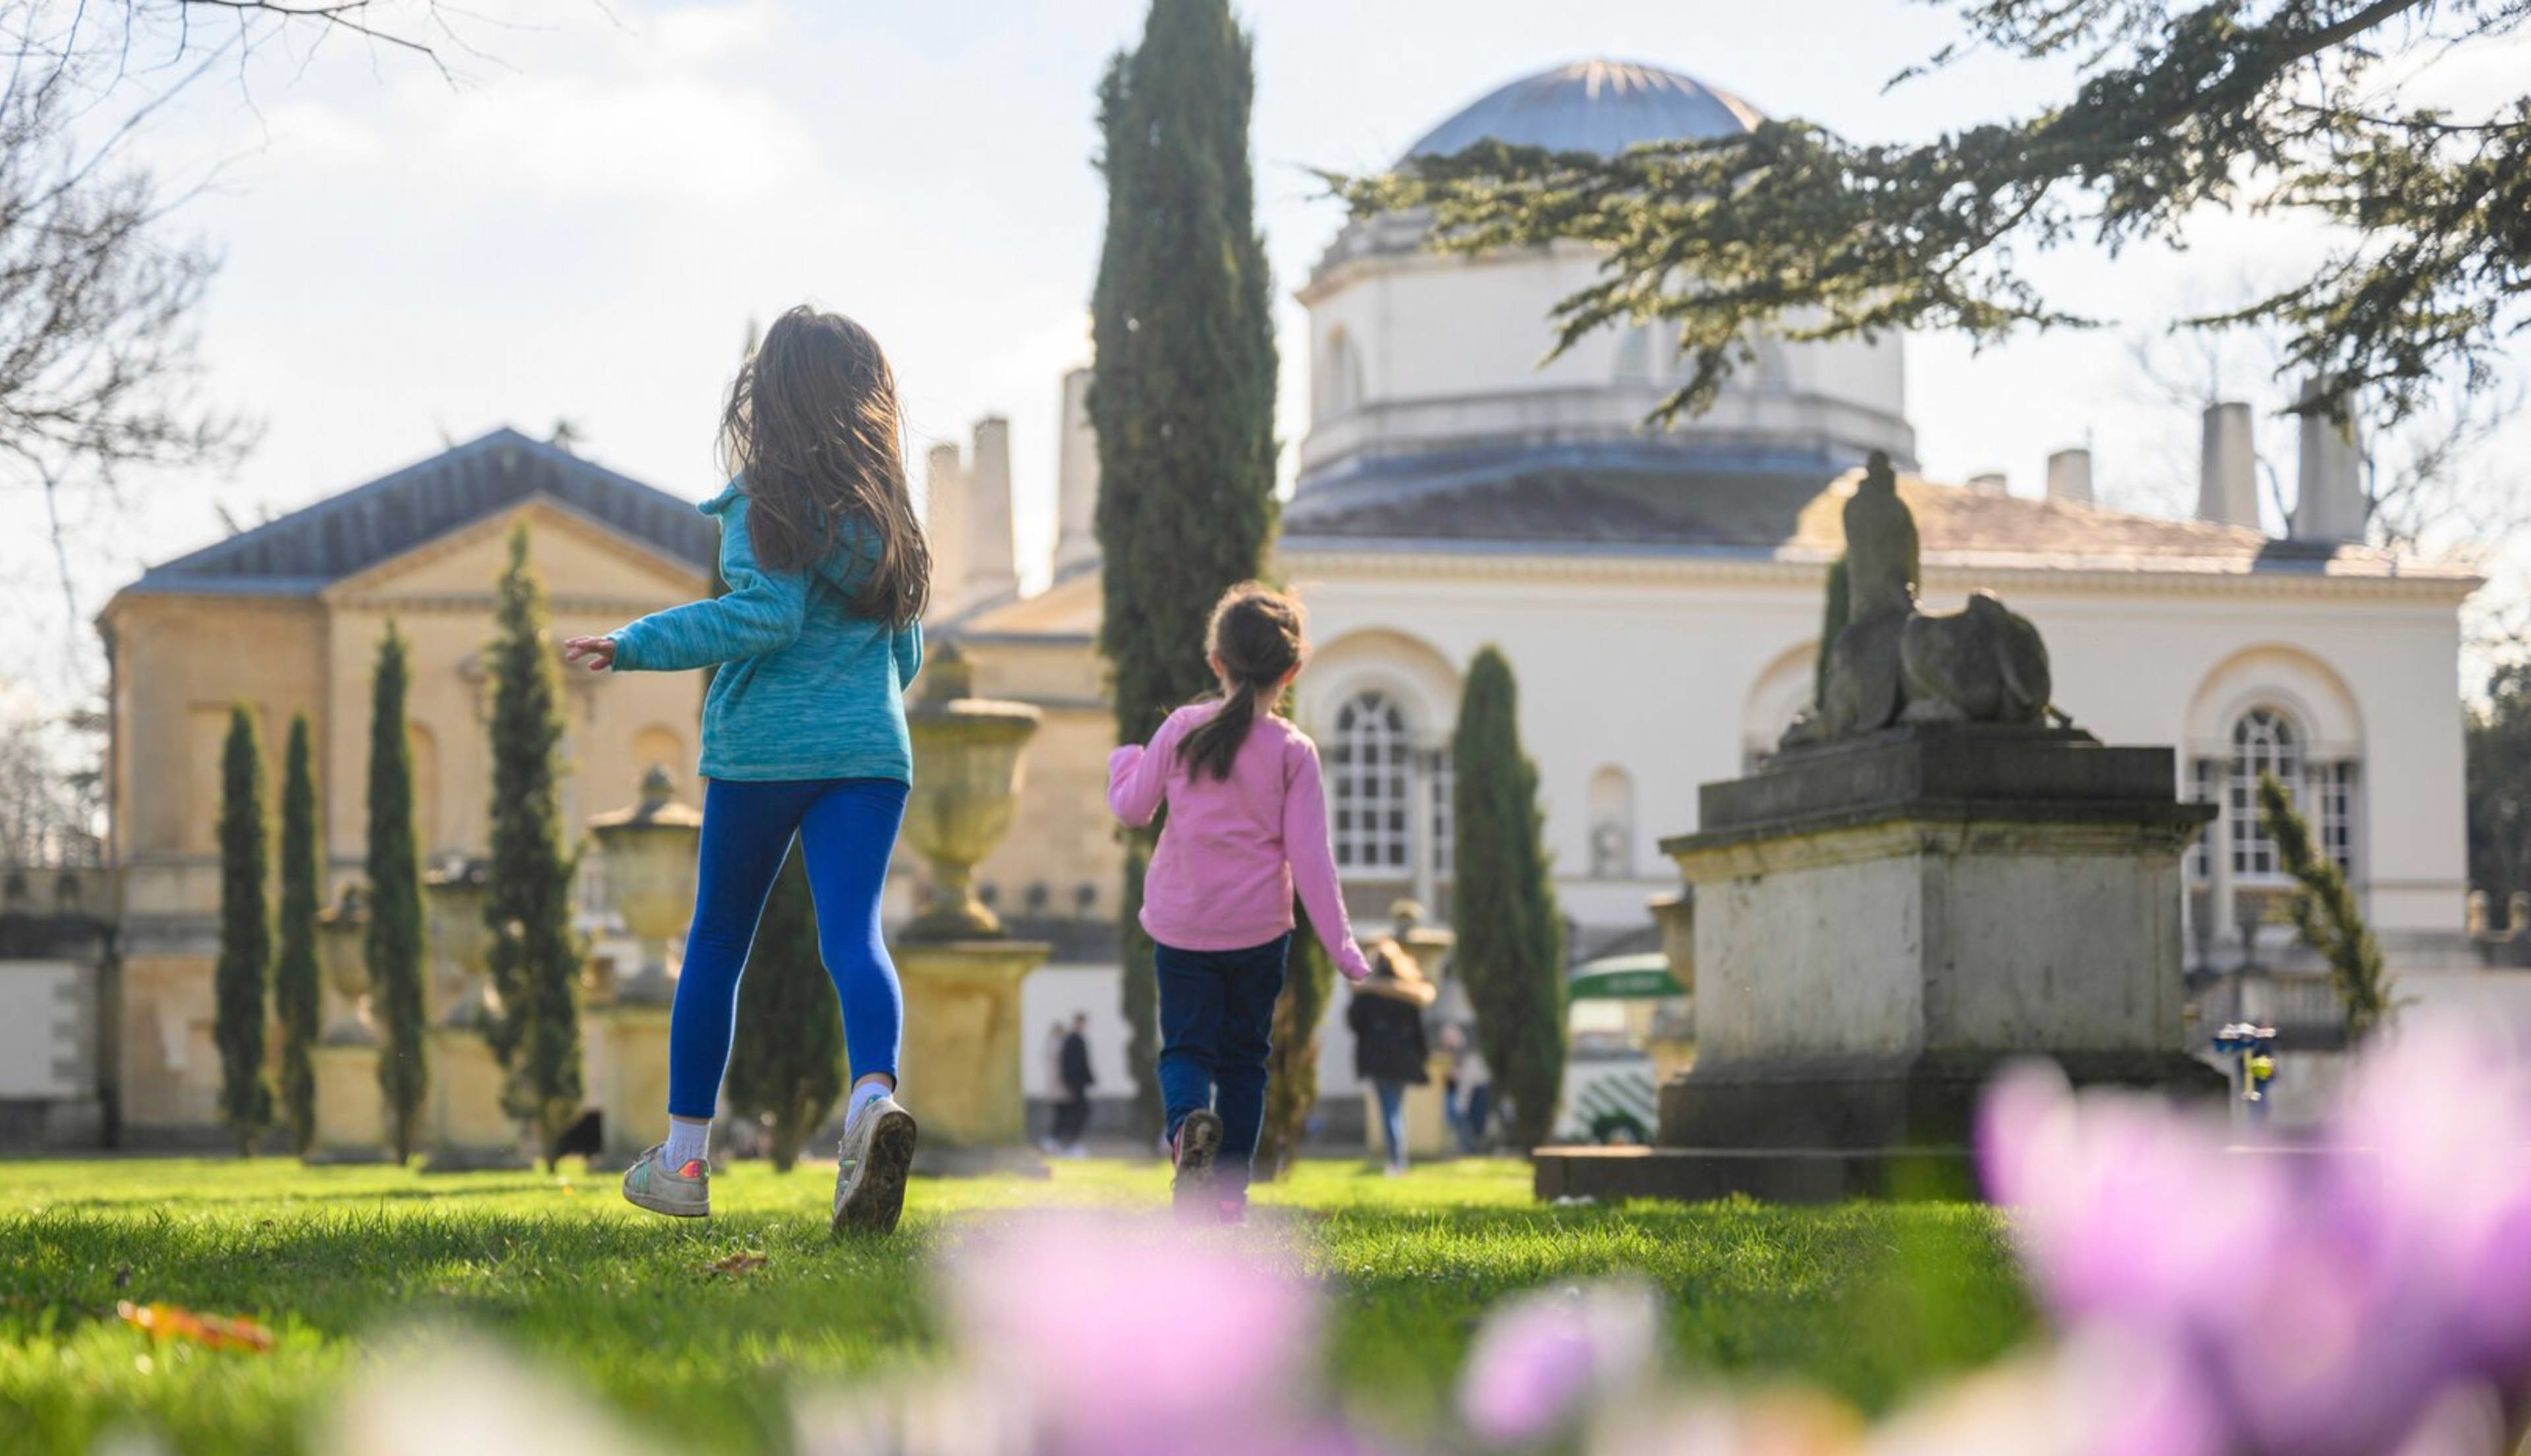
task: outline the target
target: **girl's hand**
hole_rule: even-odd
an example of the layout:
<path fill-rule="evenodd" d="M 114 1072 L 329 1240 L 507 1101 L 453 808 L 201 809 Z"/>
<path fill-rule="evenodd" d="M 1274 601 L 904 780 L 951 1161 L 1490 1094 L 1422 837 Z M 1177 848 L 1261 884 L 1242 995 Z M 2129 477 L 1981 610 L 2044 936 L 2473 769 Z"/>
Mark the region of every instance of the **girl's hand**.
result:
<path fill-rule="evenodd" d="M 1348 945 L 1342 948 L 1351 954 L 1339 954 L 1336 958 L 1336 969 L 1347 982 L 1358 985 L 1371 978 L 1372 970 L 1358 947 Z"/>
<path fill-rule="evenodd" d="M 616 653 L 616 644 L 610 637 L 580 637 L 566 640 L 563 646 L 566 661 L 575 664 L 585 664 L 592 672 L 608 671 L 611 667 Z"/>

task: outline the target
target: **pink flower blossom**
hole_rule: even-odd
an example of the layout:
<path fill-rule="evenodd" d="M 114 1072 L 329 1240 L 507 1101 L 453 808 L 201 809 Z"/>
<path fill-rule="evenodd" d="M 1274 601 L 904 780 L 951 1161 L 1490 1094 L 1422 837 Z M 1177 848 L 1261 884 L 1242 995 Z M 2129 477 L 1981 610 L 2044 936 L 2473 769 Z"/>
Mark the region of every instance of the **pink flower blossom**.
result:
<path fill-rule="evenodd" d="M 1654 1370 L 1659 1346 L 1659 1306 L 1655 1292 L 1638 1282 L 1613 1282 L 1538 1292 L 1502 1304 L 1486 1319 L 1464 1371 L 1460 1393 L 1461 1412 L 1471 1429 L 1488 1442 L 1527 1445 L 1573 1424 L 1589 1404 L 1611 1399 L 1638 1384 Z"/>
<path fill-rule="evenodd" d="M 1052 1218 L 1020 1221 L 976 1241 L 952 1258 L 954 1305 L 969 1360 L 980 1372 L 1013 1391 L 1042 1434 L 1042 1451 L 1142 1456 L 1199 1450 L 1236 1455 L 1326 1450 L 1324 1431 L 1312 1428 L 1319 1399 L 1317 1309 L 1309 1290 L 1291 1275 L 1224 1243 L 1188 1238 L 1161 1222 Z"/>

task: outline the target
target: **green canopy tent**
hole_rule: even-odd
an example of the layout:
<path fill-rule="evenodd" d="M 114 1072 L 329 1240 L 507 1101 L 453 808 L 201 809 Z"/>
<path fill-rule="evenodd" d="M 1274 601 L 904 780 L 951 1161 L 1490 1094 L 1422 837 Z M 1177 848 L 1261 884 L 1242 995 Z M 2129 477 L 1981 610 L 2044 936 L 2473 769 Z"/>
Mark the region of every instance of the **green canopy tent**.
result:
<path fill-rule="evenodd" d="M 1658 952 L 1603 957 L 1578 967 L 1567 980 L 1571 999 L 1659 999 L 1686 996 L 1688 991 L 1670 973 L 1666 956 Z"/>

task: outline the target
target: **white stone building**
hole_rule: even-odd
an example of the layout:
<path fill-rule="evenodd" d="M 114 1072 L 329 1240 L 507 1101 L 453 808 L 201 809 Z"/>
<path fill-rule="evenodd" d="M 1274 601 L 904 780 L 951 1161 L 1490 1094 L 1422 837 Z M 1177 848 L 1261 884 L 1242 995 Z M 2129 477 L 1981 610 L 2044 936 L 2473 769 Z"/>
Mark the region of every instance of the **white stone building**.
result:
<path fill-rule="evenodd" d="M 2467 565 L 2392 556 L 2348 539 L 2362 521 L 2357 453 L 2326 426 L 2307 430 L 2292 535 L 2273 540 L 2258 530 L 2246 403 L 2209 411 L 2199 519 L 2167 521 L 2097 509 L 2082 452 L 2052 460 L 2046 499 L 2010 497 L 1997 478 L 1953 486 L 1915 477 L 1901 343 L 1766 344 L 1710 414 L 1658 433 L 1640 425 L 1673 378 L 1669 341 L 1655 329 L 1607 331 L 1542 367 L 1549 306 L 1592 276 L 1594 255 L 1578 245 L 1467 259 L 1424 251 L 1416 218 L 1384 217 L 1344 227 L 1301 288 L 1314 402 L 1275 567 L 1307 599 L 1317 656 L 1299 684 L 1298 715 L 1328 762 L 1339 855 L 1362 920 L 1406 895 L 1449 915 L 1448 741 L 1465 665 L 1490 642 L 1513 662 L 1562 903 L 1585 952 L 1650 937 L 1646 901 L 1678 885 L 1658 842 L 1695 828 L 1697 785 L 1743 772 L 1808 701 L 1827 567 L 1841 550 L 1839 509 L 1868 451 L 1890 453 L 1923 536 L 1927 599 L 1939 608 L 1990 588 L 2041 626 L 2053 653 L 2058 705 L 2107 742 L 2177 747 L 2180 792 L 2219 803 L 2222 816 L 2189 865 L 2190 964 L 2208 1022 L 2243 1009 L 2323 1033 L 2330 1003 L 2279 919 L 2285 881 L 2248 805 L 2260 769 L 2291 781 L 2411 987 L 2489 988 L 2466 939 L 2458 608 L 2479 583 Z M 1008 907 L 1087 928 L 1112 910 L 1116 860 L 1097 791 L 1110 727 L 1099 700 L 1094 462 L 1077 375 L 1067 381 L 1058 559 L 1052 587 L 1030 598 L 1014 592 L 1005 436 L 988 420 L 972 467 L 935 457 L 930 511 L 951 573 L 937 631 L 966 644 L 985 692 L 1041 702 L 1050 716 L 1013 841 L 983 868 Z M 1480 138 L 1597 149 L 1752 126 L 1748 105 L 1680 76 L 1641 67 L 1585 62 L 1511 83 L 1438 126 L 1414 150 L 1446 153 Z M 1075 1001 L 1113 1024 L 1113 979 L 1085 933 L 1073 969 L 1042 979 L 1031 1025 Z M 2236 985 L 2244 962 L 2282 973 Z"/>

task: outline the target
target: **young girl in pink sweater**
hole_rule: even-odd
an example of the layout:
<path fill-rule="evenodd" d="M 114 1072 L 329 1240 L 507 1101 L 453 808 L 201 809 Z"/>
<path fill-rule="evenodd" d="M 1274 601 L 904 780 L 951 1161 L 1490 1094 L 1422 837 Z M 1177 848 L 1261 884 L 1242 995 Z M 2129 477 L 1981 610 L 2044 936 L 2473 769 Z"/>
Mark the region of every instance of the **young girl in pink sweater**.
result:
<path fill-rule="evenodd" d="M 1273 710 L 1302 665 L 1305 648 L 1299 604 L 1292 597 L 1253 583 L 1235 588 L 1215 606 L 1207 649 L 1222 695 L 1172 712 L 1149 745 L 1116 749 L 1109 765 L 1110 809 L 1128 826 L 1148 826 L 1165 801 L 1169 813 L 1147 874 L 1141 924 L 1154 941 L 1162 1045 L 1157 1068 L 1174 1166 L 1173 1198 L 1182 1217 L 1211 1212 L 1227 1223 L 1243 1218 L 1250 1166 L 1262 1126 L 1272 1010 L 1284 979 L 1296 892 L 1339 972 L 1356 982 L 1370 971 L 1351 932 L 1332 856 L 1320 762 L 1313 742 Z"/>

